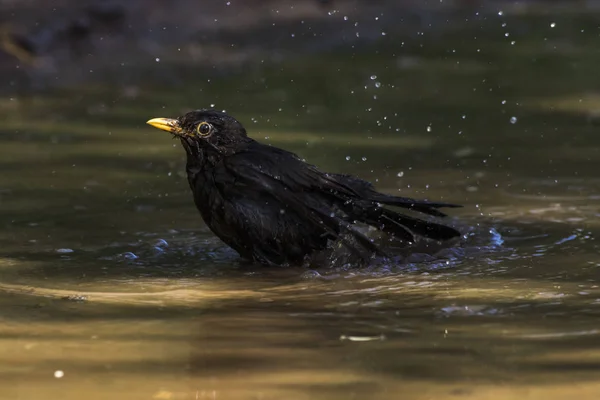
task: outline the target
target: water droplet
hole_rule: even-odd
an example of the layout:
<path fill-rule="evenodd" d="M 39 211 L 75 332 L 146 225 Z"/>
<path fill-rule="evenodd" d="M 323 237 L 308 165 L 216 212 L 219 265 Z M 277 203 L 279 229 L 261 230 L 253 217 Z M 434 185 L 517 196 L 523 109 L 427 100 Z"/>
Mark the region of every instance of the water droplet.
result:
<path fill-rule="evenodd" d="M 509 37 L 509 33 L 508 32 L 504 34 L 505 37 Z"/>
<path fill-rule="evenodd" d="M 229 1 L 225 3 L 227 4 L 226 5 L 228 6 L 232 3 Z"/>
<path fill-rule="evenodd" d="M 513 116 L 510 119 L 510 123 L 512 124 L 516 124 L 517 122 L 517 117 Z"/>
<path fill-rule="evenodd" d="M 364 157 L 363 155 L 362 160 L 363 161 L 367 161 L 367 157 Z"/>
<path fill-rule="evenodd" d="M 462 119 L 466 119 L 466 115 L 462 115 Z"/>
<path fill-rule="evenodd" d="M 349 19 L 347 18 L 349 17 L 345 16 L 343 17 L 344 21 L 347 21 Z"/>
<path fill-rule="evenodd" d="M 62 378 L 64 376 L 64 372 L 61 370 L 56 370 L 54 373 L 54 377 L 58 379 Z"/>
<path fill-rule="evenodd" d="M 131 252 L 126 252 L 122 254 L 122 257 L 126 259 L 131 259 L 131 260 L 139 258 L 138 257 L 138 256 Z"/>
<path fill-rule="evenodd" d="M 301 278 L 304 279 L 316 279 L 321 278 L 321 276 L 317 271 L 311 270 L 305 271 L 307 272 L 302 273 Z"/>
<path fill-rule="evenodd" d="M 403 177 L 404 175 L 404 171 L 401 171 L 397 173 L 398 178 L 399 177 Z"/>
<path fill-rule="evenodd" d="M 158 58 L 155 58 L 156 63 L 157 62 L 160 62 L 160 58 L 156 57 Z"/>
<path fill-rule="evenodd" d="M 377 76 L 376 75 L 372 75 L 371 74 L 370 79 L 373 80 L 377 79 Z"/>
<path fill-rule="evenodd" d="M 516 43 L 516 41 L 511 41 L 511 45 L 515 45 Z"/>
<path fill-rule="evenodd" d="M 73 253 L 74 251 L 74 250 L 69 248 L 60 248 L 55 251 L 58 253 L 64 254 Z"/>
<path fill-rule="evenodd" d="M 375 82 L 375 86 L 376 88 L 380 88 L 381 87 L 381 83 L 379 82 Z"/>
<path fill-rule="evenodd" d="M 502 100 L 501 104 L 504 104 L 502 105 L 506 104 L 506 100 Z"/>
<path fill-rule="evenodd" d="M 154 244 L 155 247 L 168 247 L 168 243 L 163 239 L 157 239 Z"/>
<path fill-rule="evenodd" d="M 432 131 L 432 127 L 431 126 L 427 126 L 426 130 L 427 132 L 431 132 Z"/>
<path fill-rule="evenodd" d="M 553 21 L 550 25 L 551 28 L 554 28 L 556 25 L 555 21 L 554 23 Z"/>
<path fill-rule="evenodd" d="M 210 104 L 210 107 L 213 108 L 215 107 L 215 104 Z"/>
<path fill-rule="evenodd" d="M 348 162 L 351 158 L 350 156 L 346 156 L 345 158 Z"/>
<path fill-rule="evenodd" d="M 498 14 L 500 16 L 504 15 L 503 14 L 503 11 L 499 11 Z"/>

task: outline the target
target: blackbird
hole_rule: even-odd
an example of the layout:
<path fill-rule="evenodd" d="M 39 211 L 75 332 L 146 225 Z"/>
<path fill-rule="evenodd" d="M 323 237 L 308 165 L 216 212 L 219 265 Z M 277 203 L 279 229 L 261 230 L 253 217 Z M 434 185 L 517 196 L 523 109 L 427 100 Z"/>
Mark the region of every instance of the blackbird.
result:
<path fill-rule="evenodd" d="M 205 222 L 213 233 L 247 260 L 273 266 L 304 264 L 314 253 L 326 251 L 332 242 L 351 251 L 358 261 L 366 261 L 377 256 L 388 256 L 385 251 L 364 233 L 359 227 L 370 226 L 389 237 L 406 244 L 414 244 L 418 236 L 440 242 L 459 237 L 461 232 L 451 227 L 398 213 L 383 205 L 395 206 L 438 217 L 446 216 L 437 208 L 446 207 L 461 207 L 458 205 L 400 197 L 381 193 L 375 190 L 372 184 L 350 175 L 324 172 L 302 160 L 295 154 L 276 147 L 258 142 L 249 137 L 241 123 L 228 114 L 211 109 L 202 109 L 190 112 L 176 119 L 158 118 L 147 121 L 151 126 L 169 132 L 180 140 L 187 155 L 186 172 L 196 206 Z"/>

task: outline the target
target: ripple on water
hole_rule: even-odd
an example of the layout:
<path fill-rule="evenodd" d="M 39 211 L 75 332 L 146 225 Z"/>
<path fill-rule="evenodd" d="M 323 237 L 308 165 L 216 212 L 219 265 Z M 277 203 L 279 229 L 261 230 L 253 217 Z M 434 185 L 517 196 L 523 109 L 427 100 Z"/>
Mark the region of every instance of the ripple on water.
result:
<path fill-rule="evenodd" d="M 471 221 L 466 220 L 462 245 L 438 249 L 435 253 L 415 253 L 403 258 L 380 260 L 365 268 L 357 268 L 347 265 L 337 268 L 305 269 L 301 268 L 271 269 L 245 264 L 239 260 L 237 254 L 210 234 L 176 231 L 164 233 L 140 232 L 125 242 L 115 242 L 99 248 L 69 253 L 69 260 L 45 264 L 39 271 L 34 268 L 13 282 L 10 274 L 3 277 L 4 284 L 17 283 L 39 289 L 48 287 L 47 275 L 52 277 L 61 296 L 88 295 L 90 300 L 131 301 L 137 295 L 147 301 L 146 294 L 152 293 L 155 299 L 187 302 L 217 290 L 231 291 L 238 284 L 249 289 L 243 296 L 298 299 L 305 298 L 322 299 L 323 304 L 332 304 L 341 309 L 360 309 L 383 310 L 398 307 L 396 298 L 400 295 L 408 308 L 435 300 L 440 304 L 429 311 L 439 318 L 496 317 L 521 313 L 532 305 L 559 306 L 574 300 L 572 294 L 594 307 L 599 307 L 597 288 L 577 287 L 564 283 L 565 276 L 550 267 L 537 265 L 539 259 L 549 260 L 564 256 L 565 250 L 574 250 L 593 242 L 593 234 L 578 228 L 553 232 L 535 223 Z M 272 293 L 267 296 L 259 293 L 266 285 Z M 589 269 L 595 269 L 598 263 L 589 263 Z M 560 290 L 554 287 L 557 281 L 562 283 Z M 532 284 L 531 277 L 542 279 Z M 409 329 L 393 325 L 394 329 Z M 210 286 L 218 281 L 220 286 Z"/>

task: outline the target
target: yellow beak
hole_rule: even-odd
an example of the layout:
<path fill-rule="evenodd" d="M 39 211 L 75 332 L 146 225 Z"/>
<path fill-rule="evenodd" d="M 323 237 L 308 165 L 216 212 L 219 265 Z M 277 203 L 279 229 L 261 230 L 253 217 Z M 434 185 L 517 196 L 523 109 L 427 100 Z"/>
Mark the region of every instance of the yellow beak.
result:
<path fill-rule="evenodd" d="M 179 123 L 176 119 L 162 118 L 155 118 L 147 121 L 147 125 L 148 124 L 158 129 L 166 131 L 175 134 L 181 134 L 183 131 Z"/>

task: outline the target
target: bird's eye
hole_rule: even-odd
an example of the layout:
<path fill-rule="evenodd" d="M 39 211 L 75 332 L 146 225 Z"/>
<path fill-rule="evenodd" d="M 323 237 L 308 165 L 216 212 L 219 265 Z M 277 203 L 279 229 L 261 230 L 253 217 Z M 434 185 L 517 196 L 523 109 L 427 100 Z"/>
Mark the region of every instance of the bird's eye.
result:
<path fill-rule="evenodd" d="M 198 134 L 202 136 L 206 136 L 210 135 L 213 131 L 213 127 L 210 123 L 206 122 L 202 122 L 197 126 L 196 130 Z"/>

